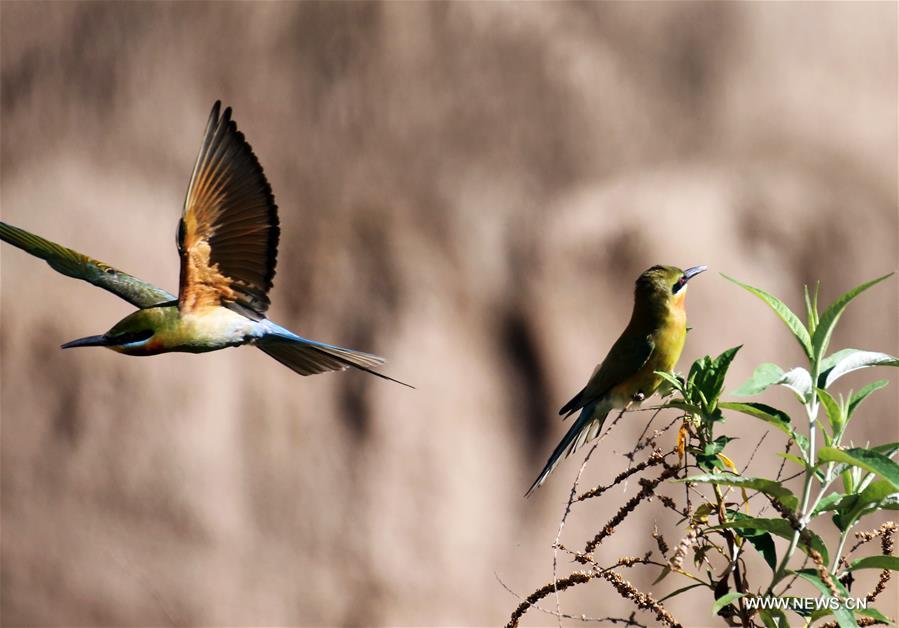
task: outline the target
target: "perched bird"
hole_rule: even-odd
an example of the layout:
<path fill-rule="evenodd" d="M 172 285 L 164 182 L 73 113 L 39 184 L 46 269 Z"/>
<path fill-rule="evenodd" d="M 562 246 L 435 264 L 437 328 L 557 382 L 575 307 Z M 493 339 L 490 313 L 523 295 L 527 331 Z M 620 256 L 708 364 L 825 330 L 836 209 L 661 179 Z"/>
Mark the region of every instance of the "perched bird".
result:
<path fill-rule="evenodd" d="M 560 409 L 559 414 L 566 418 L 580 409 L 580 414 L 554 451 L 538 477 L 528 491 L 527 496 L 543 483 L 564 456 L 570 455 L 586 442 L 598 436 L 604 422 L 610 411 L 636 405 L 656 391 L 662 380 L 655 372 L 672 370 L 681 354 L 686 336 L 685 296 L 688 280 L 707 269 L 703 265 L 684 270 L 671 266 L 654 266 L 640 275 L 636 282 L 633 311 L 629 323 L 600 365 L 596 367 L 586 386 Z"/>
<path fill-rule="evenodd" d="M 103 334 L 67 342 L 61 348 L 102 346 L 127 355 L 145 356 L 168 352 L 201 353 L 250 343 L 303 376 L 353 367 L 405 386 L 409 385 L 372 370 L 385 362 L 381 357 L 303 338 L 265 318 L 270 303 L 268 293 L 272 286 L 280 231 L 277 209 L 269 184 L 252 149 L 232 119 L 229 107 L 220 116 L 220 102 L 214 103 L 189 184 L 176 238 L 180 262 L 180 281 L 178 297 L 94 259 L 0 221 L 0 239 L 47 261 L 52 268 L 66 275 L 81 279 L 108 290 L 139 308 Z"/>

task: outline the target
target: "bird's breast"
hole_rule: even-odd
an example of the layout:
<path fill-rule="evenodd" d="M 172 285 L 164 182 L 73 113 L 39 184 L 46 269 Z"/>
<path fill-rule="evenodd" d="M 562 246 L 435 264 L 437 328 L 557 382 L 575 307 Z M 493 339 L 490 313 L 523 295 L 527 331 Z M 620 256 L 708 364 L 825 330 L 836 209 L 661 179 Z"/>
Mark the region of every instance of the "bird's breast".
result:
<path fill-rule="evenodd" d="M 198 310 L 180 315 L 172 328 L 159 333 L 154 337 L 154 341 L 158 342 L 172 351 L 205 352 L 246 343 L 256 335 L 257 323 L 224 307 L 212 307 Z"/>
<path fill-rule="evenodd" d="M 651 396 L 658 388 L 662 381 L 655 371 L 672 371 L 680 356 L 684 346 L 686 333 L 686 318 L 682 308 L 679 313 L 673 310 L 650 335 L 654 348 L 652 353 L 644 365 L 631 377 L 612 389 L 611 394 L 611 399 L 615 407 L 624 407 L 633 401 L 634 397 L 639 393 L 647 397 Z"/>

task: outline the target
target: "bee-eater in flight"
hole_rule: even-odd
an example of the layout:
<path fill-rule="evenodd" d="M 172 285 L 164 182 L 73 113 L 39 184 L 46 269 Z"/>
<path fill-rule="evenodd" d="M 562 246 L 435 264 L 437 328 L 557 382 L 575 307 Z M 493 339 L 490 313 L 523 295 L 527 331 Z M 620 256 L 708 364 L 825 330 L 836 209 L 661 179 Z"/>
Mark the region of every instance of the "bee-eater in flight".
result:
<path fill-rule="evenodd" d="M 551 455 L 542 471 L 528 491 L 527 496 L 543 483 L 565 455 L 570 455 L 585 443 L 598 436 L 606 418 L 612 410 L 635 406 L 656 392 L 662 381 L 655 371 L 671 372 L 680 357 L 687 334 L 685 304 L 688 280 L 707 269 L 703 265 L 682 270 L 672 266 L 654 266 L 640 275 L 636 282 L 633 309 L 630 321 L 603 361 L 595 369 L 586 386 L 560 409 L 559 414 L 566 418 L 580 410 L 580 414 Z"/>
<path fill-rule="evenodd" d="M 394 382 L 401 383 L 372 369 L 385 362 L 378 356 L 302 338 L 264 317 L 270 304 L 268 293 L 272 286 L 280 231 L 278 215 L 271 188 L 252 149 L 232 119 L 229 107 L 220 116 L 220 102 L 214 103 L 190 181 L 177 233 L 177 247 L 180 258 L 180 283 L 177 297 L 144 281 L 120 271 L 104 263 L 0 221 L 0 239 L 47 261 L 52 268 L 66 275 L 81 279 L 108 290 L 139 308 L 103 334 L 67 342 L 62 348 L 100 346 L 128 355 L 144 356 L 170 352 L 201 353 L 250 343 L 302 376 L 353 367 Z"/>

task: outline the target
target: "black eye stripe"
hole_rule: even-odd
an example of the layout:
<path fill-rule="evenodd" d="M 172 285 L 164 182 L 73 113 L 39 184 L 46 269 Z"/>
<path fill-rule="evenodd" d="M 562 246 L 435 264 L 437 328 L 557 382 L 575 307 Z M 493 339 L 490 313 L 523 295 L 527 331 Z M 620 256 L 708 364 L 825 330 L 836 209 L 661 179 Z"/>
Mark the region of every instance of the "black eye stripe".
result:
<path fill-rule="evenodd" d="M 153 330 L 141 330 L 143 331 L 129 332 L 116 336 L 114 339 L 115 344 L 119 345 L 128 344 L 145 340 L 153 336 Z"/>

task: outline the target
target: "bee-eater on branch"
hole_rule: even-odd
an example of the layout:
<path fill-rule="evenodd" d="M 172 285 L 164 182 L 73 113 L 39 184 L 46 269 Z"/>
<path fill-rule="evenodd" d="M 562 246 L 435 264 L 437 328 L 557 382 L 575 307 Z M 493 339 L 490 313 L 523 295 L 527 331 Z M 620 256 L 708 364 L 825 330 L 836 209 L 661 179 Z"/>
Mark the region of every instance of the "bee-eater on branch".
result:
<path fill-rule="evenodd" d="M 570 455 L 585 443 L 598 436 L 606 418 L 613 409 L 623 409 L 631 405 L 636 406 L 655 392 L 662 381 L 655 371 L 671 372 L 680 356 L 686 339 L 685 297 L 688 280 L 707 269 L 704 265 L 683 270 L 670 266 L 654 266 L 640 275 L 636 282 L 633 312 L 629 323 L 604 360 L 596 368 L 586 386 L 559 411 L 560 415 L 567 417 L 580 409 L 580 414 L 554 451 L 538 477 L 528 491 L 528 495 L 543 483 L 564 456 Z"/>
<path fill-rule="evenodd" d="M 82 279 L 109 291 L 139 308 L 102 335 L 86 337 L 65 344 L 61 347 L 102 346 L 127 355 L 145 356 L 174 351 L 200 353 L 247 344 L 252 344 L 303 376 L 353 367 L 392 381 L 398 381 L 372 370 L 385 362 L 378 356 L 302 338 L 264 317 L 270 303 L 268 296 L 275 270 L 280 221 L 271 188 L 252 149 L 231 119 L 230 107 L 220 115 L 220 102 L 214 103 L 190 181 L 177 233 L 177 246 L 180 257 L 180 281 L 178 297 L 94 259 L 13 226 L 0 222 L 0 239 L 47 261 L 52 268 L 66 275 Z"/>

